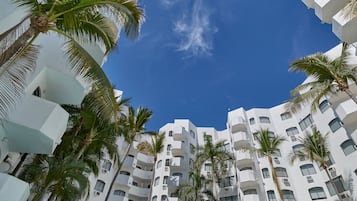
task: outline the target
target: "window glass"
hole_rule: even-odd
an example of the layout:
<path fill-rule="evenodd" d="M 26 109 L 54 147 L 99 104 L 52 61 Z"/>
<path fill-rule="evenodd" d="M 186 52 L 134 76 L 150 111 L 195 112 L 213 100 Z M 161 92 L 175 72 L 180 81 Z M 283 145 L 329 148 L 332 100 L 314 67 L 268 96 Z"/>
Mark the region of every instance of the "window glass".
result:
<path fill-rule="evenodd" d="M 114 195 L 121 196 L 123 196 L 124 197 L 126 193 L 124 191 L 120 190 L 115 190 L 114 193 Z"/>
<path fill-rule="evenodd" d="M 107 171 L 110 171 L 112 164 L 109 160 L 105 160 L 107 161 L 104 161 L 102 168 Z"/>
<path fill-rule="evenodd" d="M 270 178 L 270 176 L 268 168 L 263 168 L 262 170 L 262 174 L 264 178 Z"/>
<path fill-rule="evenodd" d="M 161 197 L 161 201 L 168 201 L 167 195 L 162 195 Z"/>
<path fill-rule="evenodd" d="M 251 118 L 249 119 L 250 125 L 254 125 L 255 123 L 255 119 L 253 118 Z"/>
<path fill-rule="evenodd" d="M 310 114 L 308 115 L 307 115 L 304 119 L 299 122 L 299 125 L 302 131 L 303 131 L 308 127 L 314 122 Z"/>
<path fill-rule="evenodd" d="M 99 192 L 103 192 L 105 186 L 105 182 L 101 180 L 97 180 L 96 184 L 95 185 L 94 189 Z"/>
<path fill-rule="evenodd" d="M 260 117 L 259 118 L 260 123 L 270 123 L 270 121 L 269 117 L 262 116 Z"/>
<path fill-rule="evenodd" d="M 168 144 L 167 147 L 167 151 L 170 151 L 171 149 L 171 144 Z"/>
<path fill-rule="evenodd" d="M 298 134 L 299 132 L 297 128 L 295 127 L 291 127 L 287 129 L 286 128 L 286 132 L 288 136 L 292 136 Z"/>
<path fill-rule="evenodd" d="M 195 146 L 192 144 L 190 144 L 190 150 L 191 154 L 194 154 L 195 152 Z"/>
<path fill-rule="evenodd" d="M 329 104 L 327 100 L 322 101 L 319 105 L 319 108 L 321 112 L 322 113 L 323 113 L 329 108 Z"/>
<path fill-rule="evenodd" d="M 275 169 L 274 167 L 277 177 L 288 177 L 287 173 L 285 168 L 280 167 L 276 167 Z"/>
<path fill-rule="evenodd" d="M 169 131 L 169 136 L 170 138 L 173 134 L 173 131 Z"/>
<path fill-rule="evenodd" d="M 163 180 L 163 184 L 167 184 L 168 180 L 167 182 L 168 179 L 168 176 L 164 176 Z"/>
<path fill-rule="evenodd" d="M 355 150 L 356 152 L 356 146 L 354 142 L 350 139 L 345 141 L 339 146 L 341 147 L 343 151 L 346 156 L 354 152 Z"/>
<path fill-rule="evenodd" d="M 284 120 L 288 119 L 292 117 L 290 112 L 287 112 L 283 113 L 280 115 L 282 120 Z"/>
<path fill-rule="evenodd" d="M 292 191 L 288 190 L 282 190 L 283 194 L 283 201 L 296 201 L 294 195 Z"/>
<path fill-rule="evenodd" d="M 165 166 L 170 166 L 170 159 L 166 159 L 165 162 Z"/>
<path fill-rule="evenodd" d="M 316 174 L 316 171 L 313 165 L 311 164 L 307 164 L 300 166 L 301 171 L 303 176 Z"/>
<path fill-rule="evenodd" d="M 244 191 L 243 192 L 244 195 L 257 194 L 257 190 L 255 189 L 248 189 Z"/>
<path fill-rule="evenodd" d="M 211 171 L 211 164 L 209 163 L 205 163 L 205 168 L 204 166 L 205 171 Z"/>
<path fill-rule="evenodd" d="M 159 183 L 159 179 L 161 178 L 157 177 L 156 177 L 154 181 L 154 186 L 157 186 Z"/>
<path fill-rule="evenodd" d="M 191 137 L 195 139 L 195 132 L 191 130 L 190 129 L 190 133 Z"/>
<path fill-rule="evenodd" d="M 332 179 L 332 181 L 335 185 L 338 191 L 338 193 L 342 193 L 342 192 L 346 191 L 346 186 L 345 188 L 344 182 L 342 176 L 339 176 L 339 177 Z M 327 187 L 330 194 L 332 196 L 336 195 L 336 193 L 332 184 L 328 181 L 329 182 L 326 182 Z"/>
<path fill-rule="evenodd" d="M 333 132 L 334 132 L 340 128 L 341 126 L 342 128 L 342 124 L 341 121 L 337 118 L 333 119 L 333 120 L 328 123 L 330 124 L 328 124 L 330 128 L 332 131 Z"/>
<path fill-rule="evenodd" d="M 315 187 L 310 189 L 309 188 L 309 193 L 312 200 L 326 199 L 326 195 L 322 187 Z"/>
<path fill-rule="evenodd" d="M 153 196 L 152 201 L 157 201 L 157 196 Z"/>
<path fill-rule="evenodd" d="M 238 197 L 236 196 L 230 196 L 228 197 L 222 197 L 221 196 L 220 201 L 238 201 Z"/>
<path fill-rule="evenodd" d="M 271 191 L 267 191 L 267 193 L 268 201 L 277 201 L 274 191 L 270 190 Z"/>
<path fill-rule="evenodd" d="M 159 160 L 157 163 L 157 168 L 160 168 L 162 164 L 162 160 Z"/>

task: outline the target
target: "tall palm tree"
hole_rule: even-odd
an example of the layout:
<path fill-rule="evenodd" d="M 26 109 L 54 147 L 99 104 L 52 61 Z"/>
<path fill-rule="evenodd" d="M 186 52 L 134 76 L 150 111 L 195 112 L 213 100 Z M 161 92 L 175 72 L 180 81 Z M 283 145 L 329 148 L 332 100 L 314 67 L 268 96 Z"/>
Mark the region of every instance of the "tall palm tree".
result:
<path fill-rule="evenodd" d="M 0 107 L 0 116 L 4 117 L 10 108 L 15 105 L 15 101 L 20 98 L 24 88 L 26 75 L 34 69 L 40 47 L 33 43 L 39 35 L 51 32 L 61 36 L 66 39 L 64 46 L 64 52 L 67 56 L 72 68 L 75 73 L 82 75 L 94 82 L 98 89 L 107 87 L 111 84 L 106 77 L 100 66 L 94 59 L 80 44 L 83 42 L 94 42 L 102 44 L 105 48 L 105 54 L 115 47 L 117 38 L 117 27 L 124 27 L 127 35 L 133 39 L 137 37 L 141 23 L 143 19 L 143 12 L 138 6 L 136 0 L 68 0 L 64 1 L 54 0 L 13 0 L 18 6 L 23 7 L 26 13 L 24 18 L 19 22 L 4 32 L 0 34 L 0 66 L 2 70 L 0 73 L 0 78 L 2 85 L 0 92 L 0 98 L 2 101 Z M 110 93 L 113 96 L 110 91 L 106 91 L 104 94 Z"/>
<path fill-rule="evenodd" d="M 146 108 L 139 106 L 136 110 L 131 106 L 129 106 L 128 109 L 127 114 L 123 114 L 120 119 L 121 120 L 120 133 L 124 139 L 124 141 L 128 144 L 125 152 L 123 157 L 119 163 L 119 167 L 116 172 L 114 178 L 111 183 L 106 199 L 107 201 L 108 199 L 111 191 L 115 181 L 125 160 L 129 154 L 131 148 L 134 141 L 139 135 L 144 133 L 146 129 L 145 128 L 145 124 L 151 119 L 152 115 L 152 111 L 151 111 L 147 108 Z"/>
<path fill-rule="evenodd" d="M 332 59 L 323 54 L 319 53 L 309 56 L 293 61 L 289 70 L 295 72 L 305 72 L 308 77 L 312 77 L 313 81 L 302 84 L 291 91 L 292 98 L 288 106 L 293 112 L 301 108 L 312 100 L 311 109 L 314 112 L 318 108 L 321 98 L 327 95 L 333 95 L 340 91 L 346 93 L 357 105 L 357 99 L 351 92 L 349 89 L 348 81 L 351 81 L 357 84 L 357 66 L 353 66 L 347 63 L 349 56 L 348 47 L 348 43 L 342 43 L 342 49 L 341 56 L 334 59 Z"/>
<path fill-rule="evenodd" d="M 350 0 L 348 4 L 345 7 L 343 11 L 344 11 L 344 16 L 345 18 L 349 18 L 356 17 L 357 15 L 357 0 Z"/>
<path fill-rule="evenodd" d="M 70 155 L 63 158 L 61 157 L 40 155 L 35 158 L 33 162 L 25 166 L 25 170 L 19 177 L 23 179 L 28 182 L 33 184 L 34 190 L 35 191 L 34 196 L 31 200 L 36 201 L 41 200 L 45 193 L 49 193 L 50 195 L 49 200 L 53 200 L 74 201 L 86 196 L 88 196 L 89 190 L 89 182 L 86 174 L 89 173 L 89 168 L 81 161 L 77 160 L 72 156 Z"/>
<path fill-rule="evenodd" d="M 161 133 L 159 134 L 155 132 L 152 132 L 151 135 L 151 143 L 147 141 L 144 141 L 138 144 L 137 146 L 137 150 L 147 155 L 150 155 L 154 157 L 153 171 L 152 178 L 151 189 L 153 186 L 154 179 L 155 173 L 155 165 L 157 161 L 158 154 L 159 154 L 163 151 L 164 147 L 165 133 Z M 150 201 L 151 197 L 149 194 L 148 199 Z"/>
<path fill-rule="evenodd" d="M 276 136 L 276 135 L 272 136 L 270 131 L 268 130 L 270 129 L 261 129 L 256 136 L 256 140 L 258 143 L 258 148 L 252 147 L 242 147 L 242 150 L 251 151 L 255 152 L 259 155 L 267 157 L 270 166 L 272 177 L 280 198 L 280 200 L 283 200 L 283 195 L 279 181 L 276 172 L 274 168 L 273 160 L 273 156 L 278 153 L 279 149 L 279 146 L 286 140 L 284 137 L 280 136 Z"/>
<path fill-rule="evenodd" d="M 217 195 L 218 193 L 216 189 L 217 182 L 221 177 L 221 176 L 225 174 L 227 170 L 226 166 L 226 162 L 228 161 L 232 161 L 234 158 L 229 151 L 225 149 L 225 141 L 220 141 L 216 143 L 217 144 L 212 143 L 212 139 L 207 134 L 205 137 L 204 135 L 205 141 L 205 145 L 197 148 L 197 152 L 195 164 L 199 167 L 200 167 L 206 162 L 204 161 L 209 161 L 211 164 L 212 186 L 212 190 L 213 196 L 216 200 L 217 199 Z"/>
<path fill-rule="evenodd" d="M 304 137 L 300 137 L 297 139 L 301 142 L 303 149 L 295 152 L 291 154 L 291 160 L 292 164 L 298 157 L 305 157 L 310 159 L 310 161 L 315 162 L 321 167 L 323 168 L 327 175 L 329 179 L 329 181 L 332 185 L 340 201 L 341 200 L 342 200 L 338 192 L 337 188 L 332 180 L 331 176 L 328 170 L 328 165 L 326 161 L 330 154 L 328 142 L 328 135 L 323 135 L 315 128 L 314 127 L 312 134 L 308 133 L 306 133 Z"/>

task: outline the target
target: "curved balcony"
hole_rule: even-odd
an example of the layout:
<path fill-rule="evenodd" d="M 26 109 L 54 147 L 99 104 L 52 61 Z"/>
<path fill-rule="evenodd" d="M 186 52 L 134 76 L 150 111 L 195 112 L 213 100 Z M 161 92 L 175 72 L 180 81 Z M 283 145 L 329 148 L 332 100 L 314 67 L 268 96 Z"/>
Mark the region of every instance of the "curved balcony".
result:
<path fill-rule="evenodd" d="M 172 155 L 183 155 L 185 154 L 186 144 L 180 141 L 176 141 L 172 144 L 171 151 Z"/>
<path fill-rule="evenodd" d="M 175 126 L 173 129 L 173 139 L 178 141 L 182 141 L 186 139 L 186 136 L 184 134 L 184 129 L 183 127 Z"/>
<path fill-rule="evenodd" d="M 234 144 L 234 148 L 237 149 L 239 149 L 240 146 L 245 144 L 249 144 L 249 140 L 246 132 L 237 132 L 232 134 L 232 140 Z"/>
<path fill-rule="evenodd" d="M 130 176 L 128 175 L 123 175 L 119 174 L 115 181 L 115 184 L 122 185 L 123 185 L 127 186 L 128 184 L 128 183 Z"/>
<path fill-rule="evenodd" d="M 133 166 L 133 163 L 134 159 L 135 158 L 131 157 L 128 156 L 125 160 L 122 166 L 122 170 L 132 170 Z"/>
<path fill-rule="evenodd" d="M 231 130 L 232 134 L 233 133 L 241 131 L 246 131 L 246 124 L 245 120 L 241 117 L 234 117 L 230 119 L 229 123 Z"/>
<path fill-rule="evenodd" d="M 240 171 L 240 178 L 239 176 L 240 183 L 240 187 L 243 188 L 248 188 L 252 187 L 252 188 L 257 186 L 257 181 L 255 175 L 254 170 L 242 170 L 244 171 Z"/>
<path fill-rule="evenodd" d="M 260 201 L 259 198 L 260 197 L 256 194 L 248 194 L 250 195 L 246 195 L 242 196 L 245 198 L 242 200 L 247 201 Z"/>
<path fill-rule="evenodd" d="M 135 177 L 136 177 L 140 179 L 147 180 L 151 180 L 153 175 L 153 172 L 151 171 L 147 171 L 137 168 L 136 167 L 133 171 L 132 176 Z"/>
<path fill-rule="evenodd" d="M 129 190 L 128 193 L 134 196 L 146 198 L 149 196 L 150 188 L 147 188 L 135 186 L 131 185 Z"/>
<path fill-rule="evenodd" d="M 7 119 L 3 123 L 4 127 L 7 131 L 6 135 L 8 140 L 9 147 L 9 151 L 25 153 L 52 154 L 57 145 L 61 142 L 61 139 L 66 129 L 69 115 L 59 104 L 31 95 L 25 95 L 20 103 L 17 104 L 16 109 L 9 114 Z"/>
<path fill-rule="evenodd" d="M 136 160 L 147 164 L 152 164 L 152 166 L 154 162 L 154 158 L 151 156 L 146 155 L 141 153 L 138 153 L 136 157 Z"/>
<path fill-rule="evenodd" d="M 183 162 L 184 159 L 180 158 L 182 157 L 173 157 L 171 160 L 171 169 L 174 170 L 181 170 L 185 168 Z"/>
<path fill-rule="evenodd" d="M 347 126 L 351 124 L 356 124 L 357 120 L 357 107 L 353 100 L 349 99 L 339 104 L 335 109 L 336 112 L 339 117 L 343 123 Z"/>
<path fill-rule="evenodd" d="M 348 0 L 315 0 L 315 13 L 323 22 L 330 23 L 332 22 L 332 17 L 348 3 Z"/>
<path fill-rule="evenodd" d="M 253 163 L 253 159 L 251 153 L 250 154 L 247 150 L 246 152 L 239 151 L 236 155 L 236 159 L 238 167 L 239 166 L 248 165 Z"/>

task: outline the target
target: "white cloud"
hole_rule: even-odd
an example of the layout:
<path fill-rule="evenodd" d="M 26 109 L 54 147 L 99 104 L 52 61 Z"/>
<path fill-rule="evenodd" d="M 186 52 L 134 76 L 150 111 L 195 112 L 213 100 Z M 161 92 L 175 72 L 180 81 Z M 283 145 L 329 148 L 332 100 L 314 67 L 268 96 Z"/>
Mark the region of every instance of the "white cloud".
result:
<path fill-rule="evenodd" d="M 207 9 L 202 5 L 202 0 L 195 0 L 192 12 L 190 18 L 183 14 L 182 18 L 174 23 L 174 32 L 178 34 L 182 38 L 178 46 L 178 51 L 183 51 L 190 52 L 191 56 L 204 55 L 210 55 L 212 48 L 212 41 L 213 35 L 218 29 L 211 25 L 209 19 L 209 13 Z"/>
<path fill-rule="evenodd" d="M 169 8 L 178 2 L 178 0 L 161 0 L 161 3 L 164 7 Z"/>

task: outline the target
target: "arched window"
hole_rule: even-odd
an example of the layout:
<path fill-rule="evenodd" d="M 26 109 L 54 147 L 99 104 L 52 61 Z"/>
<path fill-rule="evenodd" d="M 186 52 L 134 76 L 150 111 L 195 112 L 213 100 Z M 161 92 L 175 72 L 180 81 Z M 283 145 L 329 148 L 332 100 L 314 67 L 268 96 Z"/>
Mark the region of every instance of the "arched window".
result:
<path fill-rule="evenodd" d="M 356 146 L 354 142 L 350 139 L 349 139 L 345 141 L 339 146 L 341 147 L 343 151 L 346 156 L 352 153 L 356 150 Z"/>
<path fill-rule="evenodd" d="M 263 116 L 259 117 L 260 124 L 261 123 L 270 123 L 270 121 L 269 117 Z"/>
<path fill-rule="evenodd" d="M 322 114 L 323 113 L 329 108 L 329 102 L 326 100 L 322 101 L 319 105 L 319 108 Z"/>
<path fill-rule="evenodd" d="M 104 162 L 102 167 L 104 171 L 110 171 L 112 164 L 109 160 L 108 160 L 104 161 Z"/>
<path fill-rule="evenodd" d="M 288 177 L 287 173 L 285 168 L 280 167 L 276 167 L 275 169 L 274 167 L 277 177 Z"/>
<path fill-rule="evenodd" d="M 193 139 L 195 139 L 195 132 L 191 130 L 190 129 L 190 134 Z"/>
<path fill-rule="evenodd" d="M 294 195 L 292 191 L 288 190 L 282 190 L 283 194 L 283 201 L 296 201 Z"/>
<path fill-rule="evenodd" d="M 171 175 L 173 176 L 177 176 L 181 178 L 183 177 L 183 174 L 179 172 L 176 172 Z"/>
<path fill-rule="evenodd" d="M 171 149 L 171 144 L 168 144 L 167 147 L 167 151 L 170 151 Z"/>
<path fill-rule="evenodd" d="M 263 178 L 270 178 L 270 176 L 268 168 L 263 168 L 262 171 Z"/>
<path fill-rule="evenodd" d="M 316 174 L 316 171 L 313 165 L 311 164 L 307 164 L 300 166 L 301 171 L 303 176 Z"/>
<path fill-rule="evenodd" d="M 282 120 L 285 120 L 291 118 L 291 113 L 290 112 L 287 112 L 283 113 L 280 115 Z"/>
<path fill-rule="evenodd" d="M 249 119 L 250 125 L 254 125 L 255 123 L 255 119 L 253 118 L 251 118 Z"/>
<path fill-rule="evenodd" d="M 95 185 L 94 189 L 99 192 L 103 192 L 105 186 L 105 182 L 101 180 L 97 180 Z"/>
<path fill-rule="evenodd" d="M 156 195 L 152 197 L 152 201 L 157 201 L 157 196 Z"/>
<path fill-rule="evenodd" d="M 163 180 L 163 184 L 167 184 L 168 182 L 168 176 L 164 176 Z"/>
<path fill-rule="evenodd" d="M 168 199 L 167 195 L 162 195 L 161 197 L 161 201 L 168 201 Z"/>
<path fill-rule="evenodd" d="M 112 194 L 119 196 L 123 196 L 124 197 L 126 193 L 124 192 L 126 191 L 118 190 L 114 190 L 114 193 Z"/>
<path fill-rule="evenodd" d="M 334 132 L 340 128 L 341 126 L 342 128 L 342 124 L 340 120 L 338 119 L 340 118 L 336 118 L 334 119 L 328 123 L 329 126 L 332 131 L 333 132 Z"/>
<path fill-rule="evenodd" d="M 33 91 L 32 95 L 39 97 L 41 97 L 41 89 L 42 88 L 38 87 Z"/>
<path fill-rule="evenodd" d="M 160 177 L 156 177 L 154 181 L 154 186 L 156 186 L 160 183 L 159 182 Z"/>
<path fill-rule="evenodd" d="M 160 168 L 162 164 L 162 160 L 159 160 L 157 163 L 157 168 Z"/>
<path fill-rule="evenodd" d="M 310 196 L 312 200 L 326 199 L 326 195 L 322 187 L 313 187 L 315 188 L 310 188 L 309 191 Z"/>
<path fill-rule="evenodd" d="M 291 127 L 287 129 L 286 128 L 286 132 L 288 136 L 292 136 L 298 134 L 299 132 L 297 128 L 295 127 Z"/>
<path fill-rule="evenodd" d="M 271 190 L 267 191 L 267 193 L 268 201 L 277 201 L 275 194 L 273 190 Z"/>

